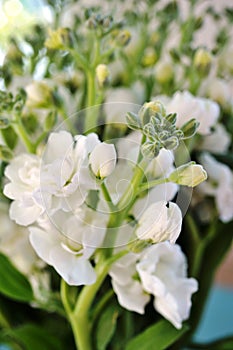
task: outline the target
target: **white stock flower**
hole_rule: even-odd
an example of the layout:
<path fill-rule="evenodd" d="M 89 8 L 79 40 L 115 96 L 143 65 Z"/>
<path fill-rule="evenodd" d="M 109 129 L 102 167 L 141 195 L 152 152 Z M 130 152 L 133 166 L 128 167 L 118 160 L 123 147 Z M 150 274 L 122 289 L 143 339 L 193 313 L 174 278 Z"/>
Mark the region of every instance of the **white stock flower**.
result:
<path fill-rule="evenodd" d="M 30 227 L 30 241 L 38 256 L 48 264 L 52 266 L 69 285 L 86 285 L 94 283 L 96 279 L 96 274 L 90 260 L 96 249 L 101 246 L 105 235 L 106 225 L 106 221 L 101 214 L 87 208 L 80 208 L 76 215 L 66 213 L 62 211 L 57 212 L 54 216 L 50 217 L 50 221 L 47 219 L 40 221 L 41 226 Z"/>
<path fill-rule="evenodd" d="M 95 181 L 92 179 L 88 165 L 88 155 L 100 142 L 96 134 L 89 134 L 88 136 L 78 135 L 73 138 L 71 134 L 65 131 L 59 131 L 61 132 L 51 134 L 48 140 L 47 146 L 43 157 L 43 161 L 41 171 L 41 190 L 46 208 L 50 212 L 52 213 L 57 210 L 62 209 L 66 211 L 71 211 L 83 204 L 90 189 L 95 189 L 96 187 Z"/>
<path fill-rule="evenodd" d="M 122 123 L 126 125 L 126 118 L 125 118 L 127 111 L 136 112 L 138 112 L 140 106 L 137 105 L 138 101 L 138 99 L 136 95 L 137 94 L 132 91 L 132 89 L 126 88 L 118 88 L 110 90 L 107 94 L 106 99 L 106 103 L 104 104 L 104 108 L 106 116 L 106 122 L 109 123 Z"/>
<path fill-rule="evenodd" d="M 187 278 L 187 266 L 185 257 L 178 245 L 172 245 L 167 242 L 163 242 L 151 246 L 142 253 L 142 256 L 136 266 L 137 271 L 141 280 L 143 289 L 154 296 L 154 305 L 155 309 L 174 325 L 179 330 L 182 326 L 182 321 L 186 320 L 189 316 L 191 305 L 191 297 L 192 293 L 196 292 L 198 288 L 197 281 L 192 278 Z"/>
<path fill-rule="evenodd" d="M 140 256 L 132 253 L 128 253 L 127 255 L 123 257 L 113 264 L 109 273 L 112 279 L 112 283 L 113 289 L 117 296 L 120 305 L 128 310 L 143 314 L 144 312 L 145 305 L 149 302 L 150 298 L 148 294 L 144 292 L 140 281 L 135 278 L 137 272 L 136 269 L 136 263 L 139 257 Z"/>
<path fill-rule="evenodd" d="M 109 273 L 112 279 L 112 285 L 121 306 L 128 310 L 143 314 L 146 305 L 150 299 L 149 294 L 154 295 L 154 306 L 156 310 L 174 325 L 178 329 L 182 327 L 182 321 L 186 320 L 189 316 L 191 305 L 191 295 L 197 291 L 197 281 L 192 278 L 187 278 L 187 268 L 186 259 L 179 246 L 171 244 L 168 242 L 163 242 L 151 246 L 147 248 L 140 254 L 129 253 L 114 263 Z"/>
<path fill-rule="evenodd" d="M 208 176 L 208 180 L 199 186 L 198 189 L 201 193 L 215 197 L 216 206 L 219 213 L 219 216 L 222 222 L 228 222 L 233 219 L 233 174 L 231 170 L 228 166 L 217 161 L 210 155 L 205 153 L 200 157 L 200 161 L 206 169 Z"/>
<path fill-rule="evenodd" d="M 177 126 L 180 127 L 190 119 L 195 118 L 200 124 L 197 130 L 198 134 L 204 135 L 209 134 L 212 126 L 216 124 L 220 111 L 219 107 L 217 103 L 208 99 L 194 96 L 188 91 L 180 92 L 178 90 L 175 94 L 166 105 L 165 104 L 167 113 L 177 113 Z"/>
<path fill-rule="evenodd" d="M 214 130 L 210 135 L 206 135 L 197 146 L 198 149 L 208 151 L 213 153 L 220 154 L 226 152 L 231 142 L 231 138 L 230 134 L 226 131 L 225 127 L 221 124 L 217 124 Z"/>
<path fill-rule="evenodd" d="M 172 243 L 175 243 L 179 235 L 181 230 L 182 220 L 182 214 L 180 209 L 175 203 L 169 202 L 168 207 L 166 201 L 158 201 L 149 206 L 142 215 L 139 220 L 138 225 L 135 232 L 138 238 L 144 240 L 152 240 L 153 243 L 156 243 L 168 240 Z"/>
<path fill-rule="evenodd" d="M 90 154 L 89 161 L 89 163 L 93 172 L 97 178 L 101 178 L 102 179 L 108 176 L 114 171 L 116 164 L 116 159 L 117 157 L 115 148 L 113 144 L 108 144 L 104 142 L 103 143 L 99 143 L 93 150 Z"/>
<path fill-rule="evenodd" d="M 14 200 L 11 204 L 10 209 L 10 215 L 11 219 L 15 220 L 17 224 L 25 226 L 29 225 L 36 221 L 37 219 L 44 210 L 41 204 L 41 200 L 39 191 L 40 183 L 40 179 L 39 175 L 40 169 L 40 158 L 34 155 L 26 154 L 22 154 L 17 157 L 10 162 L 5 171 L 5 175 L 10 181 L 10 183 L 7 183 L 4 188 L 4 194 L 8 197 Z"/>

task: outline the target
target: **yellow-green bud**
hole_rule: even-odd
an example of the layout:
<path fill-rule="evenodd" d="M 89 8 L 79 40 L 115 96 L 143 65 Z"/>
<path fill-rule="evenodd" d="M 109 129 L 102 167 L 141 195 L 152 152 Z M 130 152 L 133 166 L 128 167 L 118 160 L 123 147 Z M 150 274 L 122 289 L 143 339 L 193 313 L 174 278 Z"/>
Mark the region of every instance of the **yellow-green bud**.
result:
<path fill-rule="evenodd" d="M 167 83 L 171 81 L 174 75 L 173 67 L 171 63 L 167 62 L 161 62 L 161 61 L 156 65 L 156 69 L 155 73 L 156 79 L 158 83 L 163 84 Z"/>
<path fill-rule="evenodd" d="M 163 116 L 164 118 L 166 115 L 166 111 L 163 105 L 160 101 L 150 101 L 152 102 L 147 102 L 143 104 L 143 105 L 139 111 L 139 117 L 142 123 L 142 125 L 144 125 L 150 122 L 151 116 L 155 115 L 157 113 Z"/>
<path fill-rule="evenodd" d="M 211 66 L 212 60 L 212 56 L 210 52 L 206 49 L 202 48 L 199 48 L 195 53 L 193 60 L 194 65 L 200 73 L 205 75 L 209 73 Z"/>
<path fill-rule="evenodd" d="M 171 182 L 190 187 L 194 187 L 198 185 L 207 179 L 207 174 L 203 167 L 201 165 L 197 164 L 194 162 L 190 162 L 188 163 L 183 165 L 179 167 L 173 172 L 170 174 L 169 179 Z"/>
<path fill-rule="evenodd" d="M 110 76 L 110 72 L 108 68 L 105 64 L 99 64 L 96 68 L 96 75 L 98 82 L 101 88 L 102 87 L 108 82 Z"/>
<path fill-rule="evenodd" d="M 121 46 L 126 46 L 129 42 L 131 39 L 131 33 L 127 30 L 121 30 L 117 36 L 117 43 Z"/>
<path fill-rule="evenodd" d="M 70 32 L 68 28 L 58 28 L 58 29 L 54 31 L 50 29 L 48 30 L 49 34 L 49 36 L 45 42 L 45 46 L 49 49 L 55 50 L 64 49 L 71 44 L 71 39 Z"/>
<path fill-rule="evenodd" d="M 156 62 L 158 58 L 157 54 L 156 53 L 153 48 L 147 48 L 145 52 L 143 57 L 142 58 L 142 65 L 145 67 L 153 66 Z"/>

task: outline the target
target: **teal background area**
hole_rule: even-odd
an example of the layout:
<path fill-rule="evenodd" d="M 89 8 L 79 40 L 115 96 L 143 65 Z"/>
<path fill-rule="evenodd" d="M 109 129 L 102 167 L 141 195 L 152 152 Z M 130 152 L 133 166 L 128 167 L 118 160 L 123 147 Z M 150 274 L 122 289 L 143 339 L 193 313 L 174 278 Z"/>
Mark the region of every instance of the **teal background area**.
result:
<path fill-rule="evenodd" d="M 198 329 L 194 338 L 194 342 L 203 343 L 210 342 L 224 337 L 233 336 L 233 288 L 229 288 L 217 285 L 215 285 L 212 289 L 209 296 L 205 309 L 203 316 Z"/>

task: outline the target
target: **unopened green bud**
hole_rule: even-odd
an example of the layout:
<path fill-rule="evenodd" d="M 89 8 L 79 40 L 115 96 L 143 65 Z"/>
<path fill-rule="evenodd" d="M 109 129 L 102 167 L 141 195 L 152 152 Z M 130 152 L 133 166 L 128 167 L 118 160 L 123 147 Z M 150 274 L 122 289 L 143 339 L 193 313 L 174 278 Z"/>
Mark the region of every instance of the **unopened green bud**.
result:
<path fill-rule="evenodd" d="M 210 52 L 206 49 L 202 48 L 199 48 L 195 53 L 193 61 L 194 65 L 200 73 L 206 75 L 209 73 L 211 66 L 212 60 L 212 56 Z"/>
<path fill-rule="evenodd" d="M 57 112 L 55 111 L 51 111 L 46 117 L 44 124 L 44 129 L 45 131 L 49 131 L 55 126 L 57 119 Z"/>
<path fill-rule="evenodd" d="M 4 129 L 9 127 L 10 123 L 9 119 L 2 117 L 0 117 L 0 129 Z"/>
<path fill-rule="evenodd" d="M 173 172 L 170 174 L 169 179 L 172 182 L 177 184 L 186 186 L 190 187 L 194 187 L 196 186 L 207 179 L 207 174 L 206 172 L 201 165 L 197 164 L 194 162 L 190 162 L 188 163 L 183 165 L 179 167 Z"/>
<path fill-rule="evenodd" d="M 195 135 L 196 132 L 198 127 L 201 124 L 195 119 L 191 119 L 181 127 L 181 129 L 183 133 L 184 134 L 183 139 L 187 139 L 190 138 Z"/>
<path fill-rule="evenodd" d="M 139 111 L 139 117 L 143 125 L 144 125 L 150 122 L 151 117 L 155 115 L 155 114 L 159 114 L 163 116 L 164 118 L 166 115 L 166 111 L 163 105 L 160 101 L 153 101 L 145 103 L 144 103 L 140 110 Z"/>
<path fill-rule="evenodd" d="M 58 29 L 54 31 L 50 29 L 49 30 L 49 36 L 45 42 L 45 46 L 49 49 L 55 50 L 64 49 L 72 45 L 72 42 L 70 30 L 67 28 L 58 28 Z"/>
<path fill-rule="evenodd" d="M 101 88 L 102 87 L 109 81 L 110 73 L 109 69 L 108 68 L 105 64 L 99 64 L 96 68 L 96 76 L 99 84 Z"/>
<path fill-rule="evenodd" d="M 4 161 L 10 161 L 13 157 L 13 153 L 8 147 L 1 145 L 0 146 L 0 159 Z"/>

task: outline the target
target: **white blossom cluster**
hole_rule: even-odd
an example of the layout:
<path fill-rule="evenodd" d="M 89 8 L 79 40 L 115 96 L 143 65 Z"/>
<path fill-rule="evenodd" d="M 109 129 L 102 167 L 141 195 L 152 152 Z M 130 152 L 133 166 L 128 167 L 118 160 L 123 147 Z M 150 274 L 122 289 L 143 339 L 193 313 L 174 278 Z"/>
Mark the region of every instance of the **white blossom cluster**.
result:
<path fill-rule="evenodd" d="M 4 194 L 13 200 L 10 207 L 10 217 L 20 225 L 29 227 L 31 244 L 37 254 L 43 261 L 52 266 L 69 285 L 88 285 L 96 282 L 96 274 L 94 268 L 96 250 L 104 246 L 110 212 L 100 190 L 103 180 L 107 186 L 114 204 L 116 204 L 130 182 L 139 147 L 141 136 L 136 132 L 118 141 L 117 146 L 100 141 L 94 132 L 86 136 L 78 135 L 74 137 L 67 131 L 50 133 L 43 155 L 20 154 L 7 166 L 5 174 L 9 181 L 4 187 Z M 110 273 L 114 289 L 122 306 L 130 310 L 142 313 L 145 305 L 149 300 L 149 293 L 155 297 L 155 309 L 180 329 L 182 321 L 188 317 L 191 305 L 191 296 L 197 289 L 197 281 L 187 278 L 185 258 L 179 247 L 174 244 L 181 231 L 182 215 L 177 204 L 170 202 L 178 190 L 177 183 L 164 183 L 150 190 L 147 196 L 139 197 L 130 211 L 137 223 L 134 229 L 124 222 L 113 245 L 117 251 L 123 250 L 127 244 L 134 243 L 135 238 L 143 242 L 149 241 L 153 244 L 139 253 L 129 252 L 112 266 Z M 174 158 L 171 151 L 162 150 L 157 158 L 152 161 L 144 174 L 148 179 L 156 177 L 168 177 L 174 170 Z M 96 207 L 92 208 L 88 203 L 89 194 L 98 193 L 99 198 Z M 147 281 L 157 279 L 156 285 Z M 166 303 L 170 307 L 165 310 Z"/>

